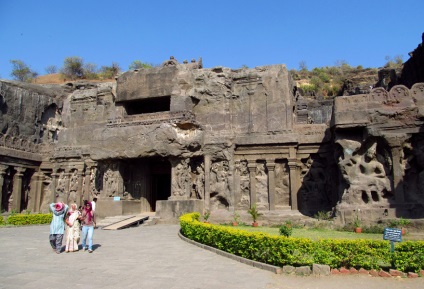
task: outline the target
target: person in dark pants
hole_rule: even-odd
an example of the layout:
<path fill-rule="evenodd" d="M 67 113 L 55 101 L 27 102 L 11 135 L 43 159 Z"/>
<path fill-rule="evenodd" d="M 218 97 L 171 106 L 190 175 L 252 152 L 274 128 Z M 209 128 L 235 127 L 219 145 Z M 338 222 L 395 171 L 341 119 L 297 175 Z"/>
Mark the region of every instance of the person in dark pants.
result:
<path fill-rule="evenodd" d="M 56 203 L 50 203 L 50 209 L 53 213 L 52 220 L 50 226 L 50 234 L 49 236 L 50 244 L 54 251 L 58 254 L 60 254 L 61 250 L 63 237 L 65 229 L 65 216 L 69 207 L 62 202 Z"/>

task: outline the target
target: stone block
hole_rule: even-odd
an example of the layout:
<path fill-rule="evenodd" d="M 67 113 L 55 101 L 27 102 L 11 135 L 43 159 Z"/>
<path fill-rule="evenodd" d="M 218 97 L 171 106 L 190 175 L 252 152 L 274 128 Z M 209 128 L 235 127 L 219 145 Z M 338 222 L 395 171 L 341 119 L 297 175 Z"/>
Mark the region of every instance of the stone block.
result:
<path fill-rule="evenodd" d="M 391 277 L 390 273 L 383 270 L 380 270 L 378 275 L 381 277 Z"/>
<path fill-rule="evenodd" d="M 330 275 L 330 266 L 326 265 L 317 264 L 313 264 L 312 269 L 312 274 L 315 275 L 323 275 L 325 276 Z"/>
<path fill-rule="evenodd" d="M 341 267 L 339 270 L 341 274 L 350 274 L 350 270 L 346 269 L 345 267 Z"/>
<path fill-rule="evenodd" d="M 173 219 L 177 218 L 186 213 L 193 212 L 203 212 L 203 200 L 187 199 L 185 200 L 166 200 L 156 202 L 156 215 L 162 219 Z"/>
<path fill-rule="evenodd" d="M 374 269 L 373 269 L 369 271 L 369 274 L 374 277 L 378 277 L 379 276 L 379 272 Z"/>
<path fill-rule="evenodd" d="M 360 268 L 358 272 L 360 274 L 369 274 L 369 271 L 365 269 L 361 268 Z"/>
<path fill-rule="evenodd" d="M 288 266 L 283 266 L 283 273 L 290 274 L 296 273 L 295 272 L 296 268 L 294 266 L 286 265 Z"/>
<path fill-rule="evenodd" d="M 409 278 L 418 278 L 419 277 L 417 273 L 409 272 L 407 274 L 408 279 Z"/>
<path fill-rule="evenodd" d="M 338 269 L 334 268 L 332 269 L 331 270 L 331 274 L 334 275 L 339 275 L 340 273 L 340 271 Z"/>
<path fill-rule="evenodd" d="M 302 267 L 298 267 L 295 269 L 295 273 L 296 275 L 307 276 L 311 275 L 311 271 L 312 272 L 310 267 L 308 266 L 300 266 Z"/>
<path fill-rule="evenodd" d="M 351 274 L 358 274 L 358 270 L 354 268 L 350 268 L 349 270 Z"/>
<path fill-rule="evenodd" d="M 406 277 L 406 274 L 405 273 L 398 270 L 390 269 L 389 272 L 391 276 L 395 276 Z"/>

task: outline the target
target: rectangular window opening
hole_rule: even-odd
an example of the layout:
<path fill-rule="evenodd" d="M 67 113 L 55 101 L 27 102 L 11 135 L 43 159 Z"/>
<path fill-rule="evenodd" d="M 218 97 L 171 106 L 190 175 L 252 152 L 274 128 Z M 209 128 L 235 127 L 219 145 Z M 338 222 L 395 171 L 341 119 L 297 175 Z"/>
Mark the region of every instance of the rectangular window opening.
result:
<path fill-rule="evenodd" d="M 170 104 L 171 96 L 162 96 L 164 97 L 159 97 L 137 100 L 123 103 L 127 114 L 128 115 L 135 115 L 153 113 L 170 111 Z"/>

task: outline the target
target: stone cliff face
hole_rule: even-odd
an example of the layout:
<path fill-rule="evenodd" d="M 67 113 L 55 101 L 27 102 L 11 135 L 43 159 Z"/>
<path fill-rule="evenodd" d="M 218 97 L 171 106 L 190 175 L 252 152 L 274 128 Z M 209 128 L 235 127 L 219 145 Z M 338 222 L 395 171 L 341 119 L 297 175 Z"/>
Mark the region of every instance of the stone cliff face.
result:
<path fill-rule="evenodd" d="M 220 67 L 203 69 L 200 62 L 181 64 L 172 58 L 161 67 L 124 72 L 115 82 L 99 83 L 78 82 L 45 87 L 0 81 L 1 110 L 0 169 L 2 192 L 1 209 L 45 211 L 48 203 L 57 198 L 79 203 L 84 199 L 100 198 L 104 210 L 100 215 L 157 211 L 158 215 L 177 216 L 186 210 L 246 210 L 254 204 L 266 215 L 282 214 L 286 210 L 298 210 L 307 216 L 331 208 L 344 221 L 351 219 L 360 211 L 363 218 L 377 219 L 401 214 L 406 217 L 421 217 L 422 211 L 415 209 L 424 205 L 424 199 L 420 189 L 424 167 L 421 163 L 424 87 L 422 83 L 411 86 L 395 85 L 389 91 L 376 87 L 368 93 L 351 96 L 337 97 L 333 100 L 313 100 L 304 98 L 296 92 L 295 86 L 284 64 L 237 70 Z"/>

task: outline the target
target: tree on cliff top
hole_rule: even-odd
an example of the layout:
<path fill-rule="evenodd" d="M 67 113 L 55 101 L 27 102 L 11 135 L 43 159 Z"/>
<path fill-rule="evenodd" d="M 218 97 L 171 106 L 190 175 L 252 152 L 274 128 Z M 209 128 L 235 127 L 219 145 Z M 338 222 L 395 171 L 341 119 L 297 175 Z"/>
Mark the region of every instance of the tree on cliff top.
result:
<path fill-rule="evenodd" d="M 11 63 L 13 67 L 12 72 L 10 75 L 13 79 L 24 82 L 31 82 L 31 80 L 37 77 L 38 73 L 30 69 L 30 67 L 23 62 L 23 61 L 15 59 L 16 60 L 10 60 L 10 64 Z"/>
<path fill-rule="evenodd" d="M 64 62 L 63 67 L 60 72 L 65 76 L 72 79 L 72 80 L 84 78 L 84 62 L 82 58 L 80 57 L 75 56 L 73 57 L 69 57 L 65 58 Z"/>
<path fill-rule="evenodd" d="M 146 68 L 152 68 L 153 66 L 152 64 L 141 62 L 143 61 L 138 60 L 134 60 L 129 66 L 129 69 L 132 70 Z"/>

